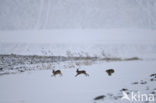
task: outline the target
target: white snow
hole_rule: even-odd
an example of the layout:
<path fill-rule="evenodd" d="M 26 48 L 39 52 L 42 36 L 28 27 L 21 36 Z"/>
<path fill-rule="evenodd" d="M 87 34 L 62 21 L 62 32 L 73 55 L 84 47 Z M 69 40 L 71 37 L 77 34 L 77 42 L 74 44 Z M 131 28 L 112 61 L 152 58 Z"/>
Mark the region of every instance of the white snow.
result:
<path fill-rule="evenodd" d="M 87 29 L 89 30 L 71 29 L 67 30 L 63 29 L 64 30 L 55 29 L 57 30 L 43 31 L 44 30 L 38 31 L 1 31 L 0 34 L 1 39 L 0 40 L 1 41 L 0 45 L 1 51 L 0 49 L 0 54 L 12 54 L 10 53 L 25 55 L 51 55 L 62 56 L 66 56 L 68 51 L 69 51 L 74 55 L 85 55 L 87 54 L 91 56 L 101 56 L 102 52 L 103 52 L 107 55 L 119 57 L 134 57 L 134 56 L 146 59 L 148 58 L 153 59 L 156 57 L 156 31 L 154 30 L 138 29 L 113 29 L 95 30 Z"/>
<path fill-rule="evenodd" d="M 150 82 L 149 77 L 149 75 L 155 72 L 155 69 L 156 65 L 155 61 L 131 61 L 129 62 L 97 62 L 97 63 L 90 66 L 83 66 L 80 68 L 86 70 L 88 74 L 89 72 L 90 77 L 85 77 L 84 75 L 80 75 L 77 77 L 75 77 L 76 73 L 76 68 L 65 69 L 57 68 L 62 71 L 63 75 L 62 77 L 59 76 L 55 77 L 51 77 L 52 71 L 50 70 L 44 70 L 32 72 L 25 72 L 20 74 L 12 75 L 5 75 L 0 77 L 0 103 L 44 103 L 42 102 L 51 103 L 53 102 L 58 103 L 92 103 L 94 102 L 94 98 L 99 95 L 105 95 L 108 93 L 119 94 L 121 95 L 119 90 L 123 88 L 127 88 L 134 91 L 137 90 L 143 93 L 150 93 L 155 86 L 156 82 Z M 109 77 L 106 73 L 105 70 L 109 68 L 114 68 L 116 72 Z M 148 84 L 142 85 L 140 84 L 136 86 L 131 84 L 131 83 L 137 81 L 141 81 L 139 80 L 144 80 L 148 82 Z M 102 101 L 102 102 L 106 102 L 110 103 L 115 102 L 119 103 L 124 102 L 119 99 L 118 101 L 111 99 L 107 98 Z M 146 91 L 145 90 L 147 86 L 151 89 L 150 90 Z"/>
<path fill-rule="evenodd" d="M 122 96 L 120 89 L 127 88 L 128 92 L 133 91 L 139 91 L 142 93 L 150 93 L 155 91 L 155 103 L 156 99 L 156 76 L 153 81 L 150 76 L 152 73 L 156 73 L 156 8 L 156 0 L 0 0 L 0 53 L 1 57 L 0 64 L 0 73 L 7 72 L 4 70 L 11 70 L 14 74 L 10 74 L 0 75 L 0 103 L 105 103 L 131 103 L 128 101 L 123 101 L 119 98 L 115 100 L 116 97 Z M 23 55 L 61 56 L 84 56 L 99 57 L 106 56 L 110 57 L 127 58 L 136 57 L 141 58 L 141 60 L 131 61 L 87 61 L 72 61 L 31 64 L 31 60 L 19 58 L 12 54 Z M 88 77 L 81 75 L 75 77 L 77 68 L 84 70 L 90 75 Z M 52 77 L 52 69 L 59 69 L 63 74 L 63 76 Z M 105 69 L 114 69 L 115 71 L 112 76 L 108 76 Z M 3 54 L 11 54 L 16 57 L 10 59 L 7 57 L 4 61 Z M 95 101 L 94 98 L 101 95 L 107 96 L 103 100 Z M 82 62 L 82 64 L 75 66 L 77 62 Z M 145 85 L 140 83 L 145 80 Z M 139 84 L 131 84 L 136 82 Z M 111 93 L 113 97 L 109 96 Z M 22 71 L 21 69 L 26 69 Z M 21 71 L 20 73 L 16 71 Z"/>
<path fill-rule="evenodd" d="M 15 53 L 13 54 L 32 55 L 34 54 L 39 55 L 63 55 L 67 56 L 67 51 L 69 51 L 74 55 L 80 53 L 86 56 L 86 53 L 90 55 L 95 55 L 100 56 L 103 49 L 107 56 L 108 55 L 118 57 L 131 57 L 136 56 L 144 59 L 140 61 L 108 62 L 96 62 L 91 65 L 84 65 L 80 66 L 80 69 L 86 70 L 90 76 L 86 78 L 83 74 L 75 78 L 76 72 L 76 67 L 68 68 L 68 66 L 65 68 L 63 65 L 70 65 L 70 63 L 64 62 L 58 63 L 54 69 L 60 69 L 64 75 L 61 77 L 51 77 L 53 67 L 51 67 L 47 70 L 31 71 L 27 71 L 23 73 L 12 74 L 0 76 L 0 103 L 44 103 L 42 102 L 51 103 L 94 103 L 94 98 L 100 95 L 106 95 L 106 98 L 103 100 L 95 101 L 98 103 L 102 102 L 113 103 L 127 103 L 127 101 L 115 100 L 106 94 L 110 93 L 116 96 L 122 96 L 120 91 L 123 87 L 133 91 L 139 90 L 142 93 L 151 93 L 155 87 L 155 81 L 151 82 L 149 77 L 152 73 L 156 73 L 156 60 L 155 62 L 156 54 L 156 45 L 155 30 L 134 30 L 110 29 L 108 30 L 63 30 L 41 31 L 4 31 L 0 33 L 1 38 L 0 51 L 1 54 L 8 54 Z M 107 69 L 111 69 L 112 67 L 115 71 L 112 76 L 108 76 L 105 71 Z M 143 85 L 142 84 L 134 85 L 131 83 L 142 80 L 147 81 L 147 84 Z M 152 59 L 147 59 L 145 58 L 154 58 Z M 147 87 L 150 90 L 146 90 Z"/>

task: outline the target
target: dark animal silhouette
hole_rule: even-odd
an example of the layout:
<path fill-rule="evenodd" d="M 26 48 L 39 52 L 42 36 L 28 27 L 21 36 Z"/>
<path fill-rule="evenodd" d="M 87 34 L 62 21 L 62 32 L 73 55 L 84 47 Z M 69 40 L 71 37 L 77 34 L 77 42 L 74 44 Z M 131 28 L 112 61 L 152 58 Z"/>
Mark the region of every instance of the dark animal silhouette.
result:
<path fill-rule="evenodd" d="M 81 74 L 83 74 L 87 76 L 89 76 L 89 74 L 87 74 L 85 70 L 81 70 L 77 69 L 76 73 L 77 73 L 75 76 L 75 77 Z"/>
<path fill-rule="evenodd" d="M 154 77 L 155 76 L 156 78 L 156 73 L 152 74 L 149 76 Z"/>
<path fill-rule="evenodd" d="M 106 70 L 106 71 L 109 76 L 111 76 L 111 74 L 115 72 L 114 69 L 110 69 Z"/>
<path fill-rule="evenodd" d="M 124 88 L 123 88 L 119 91 L 123 92 L 121 91 L 128 91 L 128 89 Z"/>
<path fill-rule="evenodd" d="M 95 100 L 100 100 L 105 98 L 105 95 L 100 95 L 102 96 L 98 96 L 93 99 Z"/>
<path fill-rule="evenodd" d="M 58 75 L 62 76 L 62 74 L 60 70 L 52 70 L 53 75 L 51 76 L 55 76 Z"/>
<path fill-rule="evenodd" d="M 2 70 L 4 69 L 0 67 L 0 70 Z"/>

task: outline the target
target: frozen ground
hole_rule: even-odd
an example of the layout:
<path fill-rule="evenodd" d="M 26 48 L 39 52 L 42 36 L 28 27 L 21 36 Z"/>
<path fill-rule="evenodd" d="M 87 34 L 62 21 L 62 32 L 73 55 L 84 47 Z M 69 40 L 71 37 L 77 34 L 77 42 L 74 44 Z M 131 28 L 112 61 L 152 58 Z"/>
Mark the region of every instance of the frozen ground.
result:
<path fill-rule="evenodd" d="M 94 98 L 97 96 L 102 95 L 106 95 L 106 99 L 105 97 L 104 100 L 95 101 L 98 103 L 129 103 L 129 101 L 121 101 L 119 97 L 116 101 L 114 98 L 122 95 L 120 91 L 121 89 L 125 88 L 129 90 L 135 91 L 137 90 L 141 92 L 142 93 L 150 93 L 154 91 L 156 83 L 156 81 L 150 81 L 150 76 L 151 74 L 156 72 L 155 68 L 156 66 L 156 62 L 154 61 L 130 61 L 126 62 L 98 62 L 88 66 L 81 66 L 80 70 L 81 69 L 82 69 L 86 70 L 89 75 L 89 77 L 85 77 L 84 75 L 80 75 L 77 77 L 75 77 L 76 73 L 76 68 L 56 68 L 61 70 L 63 74 L 63 76 L 51 77 L 52 71 L 50 70 L 44 70 L 32 72 L 25 72 L 20 74 L 8 75 L 4 75 L 0 77 L 0 84 L 1 82 L 0 89 L 0 103 L 44 103 L 42 102 L 51 103 L 95 103 Z M 115 72 L 112 76 L 108 76 L 105 71 L 105 70 L 109 68 L 114 68 Z M 141 80 L 146 81 L 147 81 L 147 84 L 140 84 Z M 107 95 L 112 93 L 114 97 L 111 97 Z M 140 82 L 137 84 L 131 84 L 134 82 Z"/>
<path fill-rule="evenodd" d="M 57 30 L 52 32 L 51 31 L 29 32 L 22 31 L 6 32 L 1 32 L 1 36 L 0 53 L 0 66 L 3 67 L 0 71 L 1 73 L 5 72 L 5 75 L 0 75 L 0 103 L 45 103 L 114 103 L 129 103 L 129 101 L 121 101 L 122 92 L 119 90 L 124 89 L 129 89 L 125 92 L 138 91 L 144 93 L 153 93 L 155 96 L 156 84 L 156 78 L 149 75 L 156 73 L 156 47 L 155 30 L 137 30 L 123 30 L 125 31 L 117 30 L 110 30 L 104 31 L 98 30 L 96 31 L 92 30 L 80 31 L 76 32 L 74 29 L 72 33 L 70 30 Z M 75 77 L 77 68 L 79 68 L 86 71 L 89 75 L 88 77 L 81 75 Z M 52 77 L 52 69 L 58 69 L 62 71 L 63 76 Z M 114 69 L 115 73 L 110 76 L 106 73 L 106 69 Z M 94 98 L 101 95 L 107 96 L 102 100 L 95 101 Z M 127 58 L 131 58 L 136 57 L 141 58 L 138 60 L 124 60 Z M 7 70 L 12 70 L 13 74 L 6 73 Z M 112 60 L 102 59 L 104 58 L 113 58 Z M 75 57 L 81 57 L 81 59 L 76 59 L 75 61 Z M 36 38 L 35 34 L 38 34 L 39 38 Z M 28 35 L 21 36 L 22 33 L 26 34 Z M 38 56 L 27 56 L 29 55 L 40 55 Z M 52 59 L 47 56 L 56 57 Z M 52 36 L 55 40 L 51 41 Z M 65 35 L 60 35 L 64 33 Z M 46 38 L 42 35 L 44 34 Z M 43 44 L 45 42 L 48 44 Z M 6 37 L 10 36 L 10 38 Z M 41 41 L 41 43 L 37 42 Z M 30 43 L 26 42 L 29 41 Z"/>
<path fill-rule="evenodd" d="M 130 103 L 130 101 L 121 101 L 122 91 L 129 93 L 133 91 L 136 92 L 151 94 L 155 95 L 155 103 L 156 103 L 156 76 L 151 76 L 151 74 L 156 73 L 156 0 L 11 0 L 1 0 L 0 3 L 0 103 Z M 52 77 L 52 69 L 58 69 L 62 71 L 63 76 Z M 84 70 L 90 75 L 88 76 L 80 75 L 75 77 L 77 68 Z M 113 69 L 116 71 L 110 76 L 106 73 L 106 69 Z M 104 99 L 96 100 L 100 96 Z"/>

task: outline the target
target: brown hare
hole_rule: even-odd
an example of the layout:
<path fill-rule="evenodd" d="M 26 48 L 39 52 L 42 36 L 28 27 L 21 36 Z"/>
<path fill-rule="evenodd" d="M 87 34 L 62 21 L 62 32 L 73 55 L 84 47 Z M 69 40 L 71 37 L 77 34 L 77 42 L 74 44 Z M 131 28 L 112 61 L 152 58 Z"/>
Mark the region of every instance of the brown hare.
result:
<path fill-rule="evenodd" d="M 83 74 L 87 76 L 89 76 L 89 74 L 87 74 L 85 70 L 81 70 L 77 69 L 76 73 L 77 73 L 75 76 L 75 77 L 81 74 Z"/>
<path fill-rule="evenodd" d="M 109 76 L 111 76 L 111 74 L 115 72 L 114 69 L 110 69 L 106 70 L 106 71 Z"/>
<path fill-rule="evenodd" d="M 58 75 L 62 76 L 62 74 L 60 70 L 52 70 L 53 75 L 51 76 L 55 76 Z"/>

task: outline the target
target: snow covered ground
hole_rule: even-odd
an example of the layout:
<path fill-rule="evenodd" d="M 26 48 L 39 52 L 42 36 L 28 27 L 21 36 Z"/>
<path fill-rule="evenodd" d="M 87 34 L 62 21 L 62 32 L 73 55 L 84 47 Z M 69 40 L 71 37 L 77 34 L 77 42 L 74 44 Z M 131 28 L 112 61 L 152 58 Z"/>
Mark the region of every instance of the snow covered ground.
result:
<path fill-rule="evenodd" d="M 98 62 L 92 65 L 86 66 L 81 66 L 80 70 L 81 69 L 86 70 L 89 75 L 89 77 L 83 76 L 85 75 L 80 75 L 77 77 L 75 77 L 76 73 L 76 68 L 56 68 L 61 70 L 63 74 L 63 76 L 61 76 L 51 77 L 52 73 L 51 69 L 47 70 L 43 70 L 32 72 L 26 72 L 19 74 L 9 75 L 5 75 L 0 77 L 0 103 L 44 103 L 42 102 L 51 103 L 93 103 L 95 102 L 94 98 L 97 96 L 102 95 L 106 95 L 106 99 L 105 97 L 104 100 L 95 101 L 98 103 L 129 103 L 129 101 L 121 101 L 120 97 L 116 100 L 113 98 L 116 96 L 122 96 L 120 90 L 124 88 L 134 91 L 138 90 L 142 93 L 150 93 L 152 92 L 156 89 L 155 84 L 156 86 L 156 81 L 150 81 L 150 76 L 151 74 L 156 72 L 155 68 L 156 66 L 156 62 L 154 61 L 131 61 L 127 62 Z M 108 76 L 105 70 L 109 68 L 114 68 L 115 72 L 112 76 Z M 147 84 L 140 84 L 141 80 L 146 81 L 147 81 Z M 107 94 L 113 94 L 114 97 L 111 97 Z M 137 84 L 131 84 L 134 82 L 140 82 Z"/>
<path fill-rule="evenodd" d="M 140 60 L 131 61 L 126 61 L 116 60 L 118 61 L 80 60 L 76 61 L 72 60 L 53 62 L 48 62 L 46 63 L 41 60 L 37 64 L 36 62 L 28 63 L 29 59 L 18 59 L 22 61 L 18 63 L 21 65 L 16 65 L 16 59 L 9 59 L 14 61 L 15 64 L 10 64 L 18 67 L 20 71 L 14 74 L 8 74 L 0 76 L 0 103 L 44 103 L 42 102 L 51 103 L 117 103 L 128 103 L 133 101 L 121 100 L 122 93 L 121 90 L 128 89 L 126 92 L 138 91 L 141 93 L 153 94 L 156 95 L 155 90 L 156 81 L 155 77 L 151 77 L 150 75 L 156 72 L 156 60 L 156 47 L 155 30 L 113 30 L 80 30 L 64 30 L 44 31 L 36 32 L 38 31 L 31 32 L 27 31 L 1 32 L 1 39 L 0 50 L 1 55 L 4 54 L 16 54 L 25 56 L 26 55 L 56 56 L 63 56 L 67 57 L 74 56 L 91 57 L 95 56 L 100 57 L 113 57 L 126 58 L 137 57 L 142 59 Z M 52 69 L 58 69 L 62 71 L 63 76 L 52 77 Z M 87 78 L 85 75 L 80 75 L 75 77 L 77 67 L 81 70 L 85 70 L 89 75 Z M 106 72 L 107 69 L 114 69 L 115 71 L 112 76 L 108 76 Z M 98 96 L 102 96 L 106 96 L 101 100 L 93 100 Z M 29 69 L 26 71 L 22 71 L 24 68 Z M 1 66 L 7 63 L 1 62 Z M 55 38 L 52 42 L 50 38 Z M 20 63 L 24 61 L 26 62 L 26 64 Z M 20 36 L 23 33 L 27 35 Z M 38 38 L 35 36 L 38 32 Z M 9 34 L 10 38 L 7 38 Z M 37 42 L 41 41 L 41 43 Z M 140 103 L 144 103 L 144 101 Z M 65 33 L 66 35 L 62 34 Z"/>
<path fill-rule="evenodd" d="M 0 103 L 131 103 L 135 101 L 121 100 L 124 91 L 130 97 L 132 92 L 153 95 L 155 100 L 149 103 L 156 103 L 156 24 L 156 0 L 11 0 L 1 0 L 0 3 Z M 89 74 L 89 76 L 81 75 L 75 77 L 77 68 L 84 70 Z M 62 76 L 57 75 L 56 77 L 52 76 L 52 69 L 59 70 L 62 72 Z M 115 72 L 110 76 L 105 72 L 109 69 L 113 69 Z M 148 101 L 143 100 L 136 103 L 148 103 Z"/>

